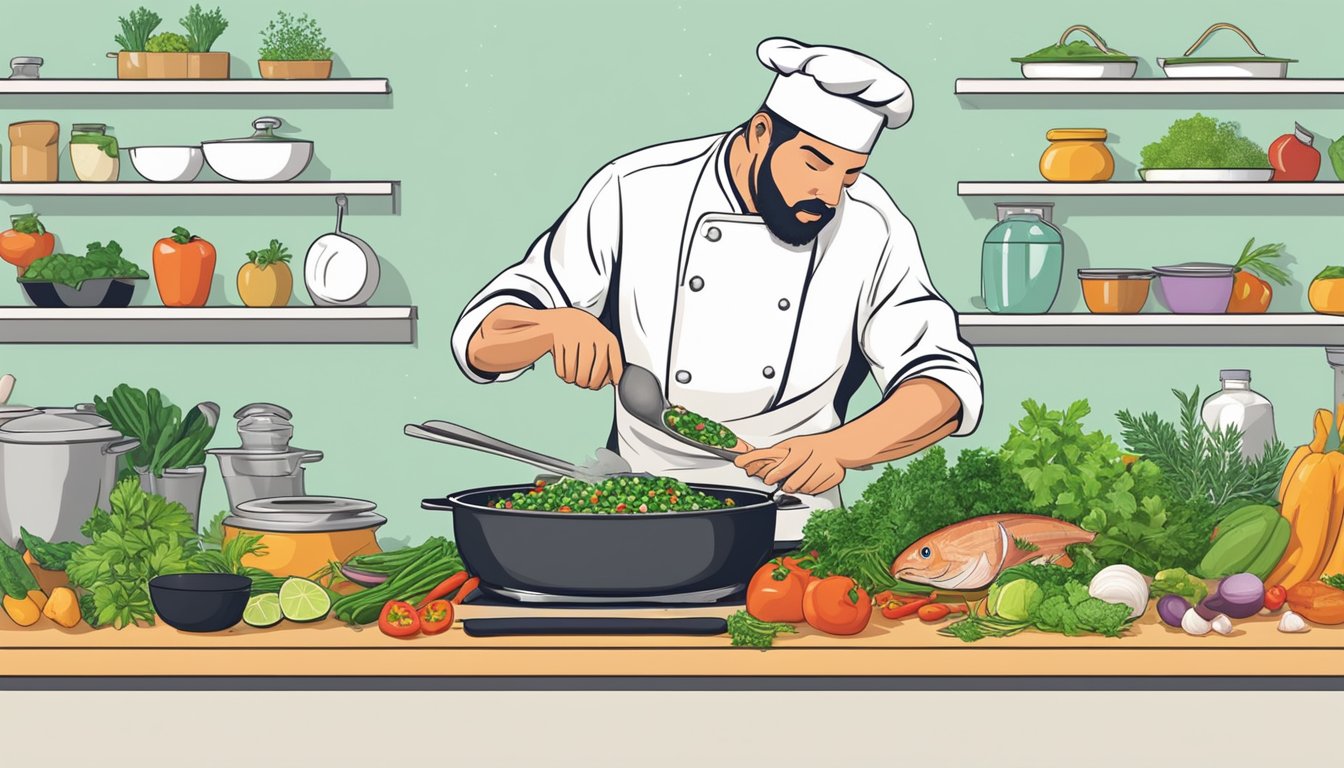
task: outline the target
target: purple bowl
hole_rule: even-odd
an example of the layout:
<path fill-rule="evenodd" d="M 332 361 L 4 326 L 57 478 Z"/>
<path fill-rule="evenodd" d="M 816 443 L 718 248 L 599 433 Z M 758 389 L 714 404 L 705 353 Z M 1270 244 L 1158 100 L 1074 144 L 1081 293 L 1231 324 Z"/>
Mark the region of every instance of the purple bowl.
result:
<path fill-rule="evenodd" d="M 1170 312 L 1182 314 L 1222 314 L 1226 312 L 1234 288 L 1234 269 L 1226 265 L 1199 263 L 1188 263 L 1163 267 L 1154 267 L 1153 271 L 1158 275 L 1158 299 Z"/>

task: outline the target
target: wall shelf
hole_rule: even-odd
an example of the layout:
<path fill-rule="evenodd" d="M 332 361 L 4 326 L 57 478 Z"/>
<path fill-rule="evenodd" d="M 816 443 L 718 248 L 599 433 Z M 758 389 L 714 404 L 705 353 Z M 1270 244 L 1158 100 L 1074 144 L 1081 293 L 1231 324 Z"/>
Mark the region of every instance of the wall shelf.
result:
<path fill-rule="evenodd" d="M 1137 346 L 1344 347 L 1344 317 L 1305 313 L 1186 315 L 1159 313 L 1120 315 L 1069 313 L 1030 315 L 966 313 L 960 315 L 961 332 L 969 343 L 980 346 Z"/>
<path fill-rule="evenodd" d="M 1152 182 L 1134 181 L 1112 182 L 1034 182 L 961 181 L 956 187 L 959 196 L 1032 196 L 1049 198 L 1067 196 L 1123 196 L 1146 197 L 1196 196 L 1287 197 L 1319 197 L 1344 196 L 1344 182 Z"/>
<path fill-rule="evenodd" d="M 387 307 L 298 307 L 274 308 L 222 307 L 188 308 L 138 307 L 103 309 L 56 309 L 25 307 L 0 307 L 0 344 L 415 344 L 418 313 L 415 306 Z"/>
<path fill-rule="evenodd" d="M 81 197 L 122 196 L 215 196 L 246 197 L 291 196 L 394 196 L 400 184 L 400 181 L 299 181 L 252 183 L 236 182 L 194 182 L 164 183 L 135 181 L 98 183 L 70 181 L 66 182 L 42 183 L 8 182 L 0 183 L 0 197 L 57 196 Z"/>
<path fill-rule="evenodd" d="M 955 81 L 954 90 L 955 95 L 1214 95 L 1249 94 L 1300 95 L 1344 95 L 1344 79 L 1309 79 L 1305 78 L 1277 79 L 1242 78 L 1230 79 L 1156 78 L 1121 79 L 1089 79 L 960 78 Z"/>
<path fill-rule="evenodd" d="M 213 80 L 191 79 L 169 80 L 147 80 L 106 78 L 88 79 L 40 79 L 0 79 L 0 95 L 297 95 L 353 95 L 386 94 L 391 92 L 389 80 L 385 78 L 343 78 L 316 80 L 225 79 Z"/>

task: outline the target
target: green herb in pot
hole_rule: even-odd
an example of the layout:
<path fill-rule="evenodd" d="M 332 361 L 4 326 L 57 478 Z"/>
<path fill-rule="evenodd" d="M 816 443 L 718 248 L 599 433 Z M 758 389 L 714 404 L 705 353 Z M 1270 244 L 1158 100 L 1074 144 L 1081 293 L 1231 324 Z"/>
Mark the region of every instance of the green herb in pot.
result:
<path fill-rule="evenodd" d="M 1141 151 L 1142 169 L 1271 169 L 1266 151 L 1240 133 L 1237 124 L 1230 122 L 1220 122 L 1201 113 L 1189 118 L 1176 120 L 1160 140 L 1146 146 Z"/>
<path fill-rule="evenodd" d="M 180 19 L 180 23 L 187 32 L 187 51 L 197 53 L 209 52 L 212 46 L 228 27 L 228 22 L 223 16 L 219 7 L 207 13 L 203 11 L 200 5 L 196 4 L 191 7 L 185 17 Z"/>
<path fill-rule="evenodd" d="M 215 425 L 205 410 L 214 405 L 203 403 L 189 410 L 184 417 L 179 406 L 165 403 L 159 390 L 152 388 L 145 392 L 122 383 L 106 399 L 95 397 L 95 408 L 98 414 L 109 421 L 114 429 L 140 441 L 140 446 L 125 456 L 130 467 L 147 470 L 157 477 L 161 477 L 165 469 L 178 469 L 204 464 L 205 449 L 215 432 Z"/>
<path fill-rule="evenodd" d="M 152 53 L 187 53 L 189 49 L 186 36 L 172 32 L 164 32 L 153 36 L 147 41 L 146 50 Z"/>
<path fill-rule="evenodd" d="M 127 17 L 119 17 L 118 21 L 123 31 L 114 38 L 119 47 L 121 51 L 134 52 L 143 52 L 148 50 L 148 41 L 155 30 L 162 20 L 159 15 L 142 6 L 129 13 Z"/>
<path fill-rule="evenodd" d="M 1103 51 L 1091 44 L 1080 40 L 1076 40 L 1065 44 L 1054 44 L 1013 60 L 1019 62 L 1072 60 L 1077 61 L 1102 60 L 1129 60 L 1131 57 L 1123 52 L 1112 49 L 1108 51 Z"/>
<path fill-rule="evenodd" d="M 85 258 L 65 253 L 59 253 L 34 261 L 18 280 L 23 281 L 32 281 L 60 283 L 78 289 L 85 280 L 99 278 L 144 279 L 149 274 L 121 256 L 122 248 L 116 241 L 109 241 L 106 246 L 99 242 L 89 243 Z"/>
<path fill-rule="evenodd" d="M 259 51 L 259 58 L 264 61 L 315 61 L 330 60 L 333 54 L 320 27 L 308 14 L 294 15 L 281 10 L 262 32 L 262 44 Z"/>

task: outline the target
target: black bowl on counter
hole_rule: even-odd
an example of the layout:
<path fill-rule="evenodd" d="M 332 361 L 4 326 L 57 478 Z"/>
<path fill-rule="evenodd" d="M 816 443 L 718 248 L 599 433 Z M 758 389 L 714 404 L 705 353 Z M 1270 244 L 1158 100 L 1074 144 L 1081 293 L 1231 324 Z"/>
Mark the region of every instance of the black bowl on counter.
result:
<path fill-rule="evenodd" d="M 35 306 L 43 308 L 119 308 L 129 306 L 135 290 L 135 281 L 146 278 L 92 278 L 83 281 L 77 289 L 68 285 L 49 281 L 19 280 L 29 298 Z"/>
<path fill-rule="evenodd" d="M 238 575 L 214 573 L 186 573 L 157 576 L 149 582 L 149 592 L 156 613 L 168 625 L 186 632 L 214 632 L 229 629 L 240 622 L 250 596 L 252 582 L 250 578 Z"/>

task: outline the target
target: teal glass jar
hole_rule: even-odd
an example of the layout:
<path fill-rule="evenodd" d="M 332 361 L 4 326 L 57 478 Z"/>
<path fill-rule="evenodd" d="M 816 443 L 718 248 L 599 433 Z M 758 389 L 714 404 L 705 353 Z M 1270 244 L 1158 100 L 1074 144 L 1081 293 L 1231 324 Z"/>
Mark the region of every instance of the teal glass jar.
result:
<path fill-rule="evenodd" d="M 1005 216 L 989 232 L 982 246 L 982 291 L 988 310 L 995 313 L 1013 313 L 1036 314 L 1049 311 L 1060 289 L 1063 270 L 1063 239 L 1060 231 L 1037 212 L 1015 212 Z"/>

